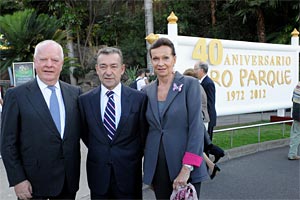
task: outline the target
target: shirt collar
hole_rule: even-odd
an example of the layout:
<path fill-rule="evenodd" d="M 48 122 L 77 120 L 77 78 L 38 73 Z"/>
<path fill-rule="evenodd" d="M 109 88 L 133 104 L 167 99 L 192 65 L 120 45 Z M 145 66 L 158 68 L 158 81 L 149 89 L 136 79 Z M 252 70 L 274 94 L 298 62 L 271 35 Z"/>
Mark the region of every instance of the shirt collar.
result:
<path fill-rule="evenodd" d="M 38 76 L 39 75 L 36 76 L 38 85 L 41 90 L 43 90 L 49 86 L 45 84 Z M 59 89 L 60 89 L 59 81 L 58 80 L 54 86 Z"/>
<path fill-rule="evenodd" d="M 121 95 L 121 88 L 122 84 L 120 83 L 112 90 L 114 93 L 114 95 L 116 95 L 120 97 Z M 108 90 L 105 86 L 101 84 L 101 92 L 103 96 L 105 95 Z"/>
<path fill-rule="evenodd" d="M 206 73 L 200 80 L 200 83 L 202 83 L 202 82 L 207 75 Z"/>

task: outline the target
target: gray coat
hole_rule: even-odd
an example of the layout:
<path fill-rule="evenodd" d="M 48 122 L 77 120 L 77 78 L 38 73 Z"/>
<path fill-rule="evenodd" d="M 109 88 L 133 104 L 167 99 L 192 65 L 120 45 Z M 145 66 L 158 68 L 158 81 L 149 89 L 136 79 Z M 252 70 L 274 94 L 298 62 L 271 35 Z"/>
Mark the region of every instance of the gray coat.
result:
<path fill-rule="evenodd" d="M 203 152 L 204 128 L 201 111 L 201 92 L 198 80 L 194 78 L 184 76 L 177 72 L 169 91 L 165 102 L 165 106 L 162 112 L 162 119 L 160 120 L 158 108 L 157 95 L 157 90 L 158 80 L 154 81 L 143 89 L 147 93 L 148 99 L 148 103 L 146 117 L 150 127 L 146 141 L 144 160 L 144 182 L 150 185 L 152 182 L 156 167 L 158 157 L 158 153 L 161 140 L 163 141 L 164 149 L 171 181 L 175 179 L 179 173 L 182 167 L 182 160 L 185 152 L 188 152 L 202 156 Z M 195 167 L 194 171 L 191 174 L 191 183 L 201 182 L 209 178 L 205 162 L 204 159 L 200 167 Z M 181 89 L 174 90 L 174 83 L 178 86 L 182 85 Z"/>
<path fill-rule="evenodd" d="M 208 113 L 207 100 L 207 96 L 205 91 L 203 87 L 201 86 L 203 85 L 200 85 L 201 91 L 201 102 L 202 100 L 201 104 L 202 108 L 203 121 L 207 123 L 210 121 L 209 115 Z"/>

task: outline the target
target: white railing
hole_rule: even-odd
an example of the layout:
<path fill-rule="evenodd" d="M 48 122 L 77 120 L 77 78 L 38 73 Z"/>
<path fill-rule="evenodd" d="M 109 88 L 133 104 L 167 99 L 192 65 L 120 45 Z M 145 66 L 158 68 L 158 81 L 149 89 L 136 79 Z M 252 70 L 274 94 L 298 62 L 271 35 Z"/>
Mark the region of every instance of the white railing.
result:
<path fill-rule="evenodd" d="M 230 140 L 230 146 L 232 149 L 233 145 L 233 137 L 234 131 L 242 129 L 253 128 L 258 127 L 258 143 L 260 143 L 261 127 L 266 126 L 268 126 L 278 124 L 282 124 L 282 136 L 286 135 L 285 134 L 285 127 L 286 123 L 290 123 L 294 121 L 292 120 L 286 120 L 282 121 L 272 122 L 264 123 L 249 125 L 242 126 L 227 128 L 214 130 L 214 133 L 218 133 L 227 131 L 231 131 Z"/>

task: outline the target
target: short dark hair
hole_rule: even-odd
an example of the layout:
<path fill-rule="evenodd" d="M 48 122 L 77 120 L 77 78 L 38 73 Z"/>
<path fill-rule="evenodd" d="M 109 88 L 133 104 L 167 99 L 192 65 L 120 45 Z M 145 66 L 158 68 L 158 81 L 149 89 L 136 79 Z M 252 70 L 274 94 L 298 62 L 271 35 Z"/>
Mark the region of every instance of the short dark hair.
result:
<path fill-rule="evenodd" d="M 145 73 L 144 69 L 138 69 L 137 74 L 137 76 L 139 76 L 143 74 L 144 73 Z"/>
<path fill-rule="evenodd" d="M 167 38 L 159 38 L 159 39 L 155 41 L 152 45 L 149 50 L 150 57 L 152 57 L 151 52 L 152 49 L 154 49 L 158 48 L 162 46 L 167 46 L 171 48 L 172 52 L 171 52 L 174 57 L 176 55 L 175 50 L 174 43 L 173 45 L 172 41 Z"/>
<path fill-rule="evenodd" d="M 103 54 L 107 55 L 112 54 L 117 54 L 119 55 L 121 60 L 121 64 L 123 64 L 123 56 L 121 50 L 115 47 L 106 47 L 99 49 L 99 51 L 97 53 L 97 60 L 99 56 L 99 55 Z"/>

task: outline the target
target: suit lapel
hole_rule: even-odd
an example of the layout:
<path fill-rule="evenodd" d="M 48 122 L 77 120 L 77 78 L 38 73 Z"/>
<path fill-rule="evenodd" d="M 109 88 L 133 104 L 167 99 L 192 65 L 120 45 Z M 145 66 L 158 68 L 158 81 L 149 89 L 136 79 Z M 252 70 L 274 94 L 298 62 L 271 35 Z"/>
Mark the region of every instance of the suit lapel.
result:
<path fill-rule="evenodd" d="M 204 84 L 205 85 L 208 81 L 208 76 L 207 76 L 202 80 L 201 85 Z"/>
<path fill-rule="evenodd" d="M 65 84 L 60 81 L 60 86 L 64 105 L 65 109 L 65 125 L 64 134 L 63 138 L 65 139 L 68 135 L 69 132 L 68 131 L 70 128 L 70 124 L 72 124 L 70 117 L 71 116 L 73 116 L 73 112 L 74 108 L 73 109 L 74 104 L 72 103 L 73 99 L 73 96 L 71 92 L 69 92 L 68 88 Z"/>
<path fill-rule="evenodd" d="M 100 95 L 101 91 L 101 87 L 99 85 L 99 87 L 95 89 L 92 93 L 92 95 L 90 99 L 89 100 L 89 101 L 91 105 L 92 111 L 94 115 L 95 119 L 97 122 L 97 124 L 102 125 L 102 122 L 103 120 L 101 116 L 101 100 Z"/>
<path fill-rule="evenodd" d="M 52 117 L 48 107 L 44 99 L 43 95 L 38 86 L 36 79 L 35 79 L 27 86 L 28 92 L 27 91 L 26 97 L 30 103 L 34 111 L 38 114 L 40 118 L 48 128 L 53 130 L 52 132 L 58 133 L 56 134 L 60 139 L 60 135 L 59 132 L 58 132 L 54 122 L 52 119 Z"/>
<path fill-rule="evenodd" d="M 182 75 L 177 72 L 176 73 L 174 79 L 169 89 L 168 94 L 166 99 L 164 108 L 162 114 L 163 117 L 164 115 L 170 106 L 176 96 L 181 92 L 183 85 L 183 75 Z"/>
<path fill-rule="evenodd" d="M 148 95 L 149 105 L 150 103 L 150 108 L 152 111 L 152 113 L 154 117 L 158 124 L 160 124 L 159 112 L 158 108 L 157 95 L 157 85 L 158 83 L 156 79 L 150 86 L 149 84 L 149 87 L 147 91 Z"/>
<path fill-rule="evenodd" d="M 118 126 L 116 132 L 116 134 L 113 140 L 113 142 L 116 141 L 116 140 L 118 136 L 122 131 L 122 130 L 125 126 L 128 117 L 133 103 L 134 103 L 134 99 L 131 97 L 129 89 L 125 87 L 122 84 L 121 95 L 121 114 Z"/>
<path fill-rule="evenodd" d="M 89 98 L 89 102 L 91 106 L 91 111 L 94 115 L 94 119 L 99 127 L 101 132 L 97 133 L 96 137 L 100 139 L 100 141 L 105 141 L 110 142 L 109 138 L 108 138 L 106 130 L 103 124 L 103 120 L 101 114 L 101 100 L 100 96 L 101 92 L 101 86 L 99 86 L 91 93 L 91 97 Z"/>

